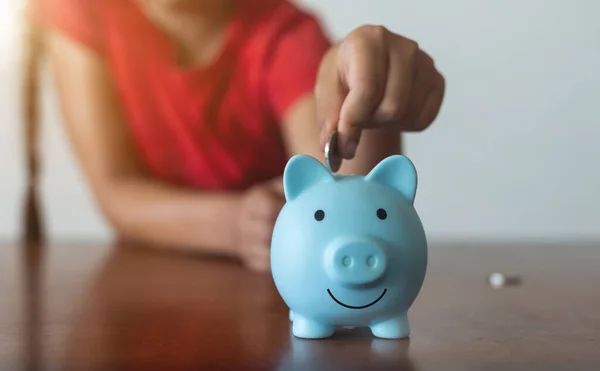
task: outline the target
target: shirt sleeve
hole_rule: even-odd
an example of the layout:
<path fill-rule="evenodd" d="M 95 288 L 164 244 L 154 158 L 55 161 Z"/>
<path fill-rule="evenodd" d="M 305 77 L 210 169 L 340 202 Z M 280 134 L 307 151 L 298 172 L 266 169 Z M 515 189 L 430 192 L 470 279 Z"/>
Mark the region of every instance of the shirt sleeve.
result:
<path fill-rule="evenodd" d="M 102 49 L 99 35 L 98 20 L 100 16 L 98 3 L 99 5 L 103 1 L 95 0 L 37 0 L 28 10 L 29 16 L 42 27 L 58 31 L 66 35 L 87 47 L 97 52 L 101 52 Z"/>
<path fill-rule="evenodd" d="M 316 18 L 304 13 L 299 13 L 292 19 L 288 20 L 282 29 L 272 47 L 270 59 L 266 73 L 266 93 L 269 105 L 276 119 L 281 122 L 287 111 L 302 96 L 313 91 L 320 63 L 331 44 Z"/>

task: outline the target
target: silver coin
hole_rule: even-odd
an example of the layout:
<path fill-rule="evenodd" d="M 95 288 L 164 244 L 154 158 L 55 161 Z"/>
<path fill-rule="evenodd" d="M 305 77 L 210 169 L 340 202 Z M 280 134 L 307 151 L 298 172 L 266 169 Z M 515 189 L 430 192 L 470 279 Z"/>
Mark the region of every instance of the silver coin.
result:
<path fill-rule="evenodd" d="M 329 136 L 325 148 L 325 157 L 326 163 L 328 167 L 331 172 L 335 173 L 341 168 L 342 158 L 339 152 L 338 147 L 338 134 L 337 130 L 333 130 Z"/>

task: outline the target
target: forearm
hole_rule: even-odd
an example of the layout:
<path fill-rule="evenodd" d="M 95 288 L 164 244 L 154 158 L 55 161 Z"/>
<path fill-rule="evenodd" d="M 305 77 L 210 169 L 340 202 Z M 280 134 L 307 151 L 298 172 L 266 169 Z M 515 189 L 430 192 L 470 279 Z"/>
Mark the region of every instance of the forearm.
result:
<path fill-rule="evenodd" d="M 182 190 L 170 187 L 154 181 L 141 178 L 112 180 L 99 195 L 101 207 L 113 226 L 123 238 L 162 248 L 201 252 L 235 257 L 235 218 L 240 196 L 232 192 L 210 192 Z"/>
<path fill-rule="evenodd" d="M 58 32 L 50 32 L 48 36 L 48 52 L 58 91 L 67 135 L 101 209 L 119 234 L 126 239 L 136 240 L 148 245 L 232 255 L 235 247 L 234 230 L 236 211 L 239 196 L 233 193 L 187 191 L 169 187 L 142 175 L 146 170 L 130 131 L 109 69 L 98 55 Z"/>

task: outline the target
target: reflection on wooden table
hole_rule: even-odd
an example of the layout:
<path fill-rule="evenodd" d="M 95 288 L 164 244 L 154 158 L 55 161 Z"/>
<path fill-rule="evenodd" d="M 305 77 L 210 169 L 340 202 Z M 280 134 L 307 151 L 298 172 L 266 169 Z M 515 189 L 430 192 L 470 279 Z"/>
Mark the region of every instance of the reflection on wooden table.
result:
<path fill-rule="evenodd" d="M 162 254 L 139 247 L 111 246 L 20 246 L 0 247 L 0 290 L 0 328 L 8 329 L 0 337 L 0 369 L 65 370 L 420 370 L 598 370 L 600 363 L 600 246 L 432 246 L 429 271 L 422 292 L 409 315 L 413 332 L 410 340 L 387 340 L 374 338 L 368 329 L 343 330 L 328 340 L 302 340 L 291 336 L 287 309 L 279 297 L 269 275 L 251 273 L 231 261 Z M 493 271 L 517 272 L 524 277 L 520 286 L 497 290 L 489 287 L 485 277 Z"/>

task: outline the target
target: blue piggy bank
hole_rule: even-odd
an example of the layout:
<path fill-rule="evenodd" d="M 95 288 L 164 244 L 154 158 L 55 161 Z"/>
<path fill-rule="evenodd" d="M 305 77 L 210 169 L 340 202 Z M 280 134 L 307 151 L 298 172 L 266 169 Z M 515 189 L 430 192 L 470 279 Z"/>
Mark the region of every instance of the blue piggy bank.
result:
<path fill-rule="evenodd" d="M 407 313 L 417 296 L 424 280 L 427 266 L 427 243 L 423 226 L 413 205 L 417 186 L 417 175 L 413 163 L 404 155 L 393 155 L 383 160 L 366 176 L 343 176 L 332 174 L 318 159 L 305 155 L 295 155 L 286 166 L 283 179 L 286 202 L 276 220 L 271 243 L 271 271 L 277 290 L 290 309 L 293 335 L 300 338 L 325 338 L 334 334 L 336 328 L 368 326 L 375 337 L 394 339 L 408 337 L 410 332 Z"/>

